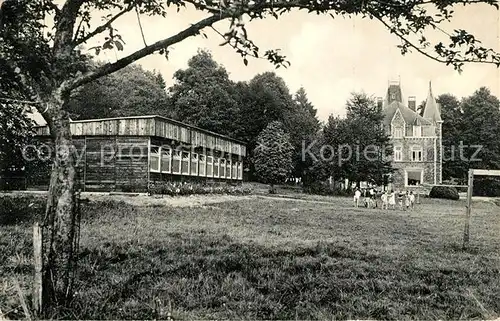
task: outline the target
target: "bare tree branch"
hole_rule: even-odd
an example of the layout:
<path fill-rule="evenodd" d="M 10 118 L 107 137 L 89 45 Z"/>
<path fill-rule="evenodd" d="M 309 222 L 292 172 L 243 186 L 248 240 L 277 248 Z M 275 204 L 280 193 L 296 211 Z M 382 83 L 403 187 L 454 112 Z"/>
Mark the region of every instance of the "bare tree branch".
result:
<path fill-rule="evenodd" d="M 86 35 L 80 39 L 78 39 L 72 44 L 75 46 L 79 45 L 86 42 L 86 41 L 108 29 L 112 24 L 115 21 L 124 14 L 132 10 L 135 7 L 132 5 L 130 5 L 124 9 L 111 18 L 105 23 Z"/>
<path fill-rule="evenodd" d="M 57 5 L 51 1 L 46 4 L 50 7 L 50 9 L 54 10 L 56 18 L 58 17 L 58 16 L 61 12 L 61 11 Z"/>
<path fill-rule="evenodd" d="M 449 61 L 441 58 L 437 56 L 433 56 L 424 50 L 407 39 L 405 36 L 398 32 L 393 28 L 378 15 L 373 13 L 373 16 L 383 24 L 389 31 L 397 36 L 405 43 L 414 49 L 421 54 L 437 62 L 447 64 L 452 62 L 456 63 L 481 63 L 490 64 L 495 63 L 485 60 L 478 60 L 462 59 L 458 59 L 454 58 L 453 61 Z"/>
<path fill-rule="evenodd" d="M 140 30 L 142 38 L 144 45 L 145 46 L 147 46 L 146 39 L 145 41 L 145 36 L 143 31 L 142 24 L 140 18 L 139 9 L 138 11 L 137 6 L 135 9 L 138 23 Z"/>
<path fill-rule="evenodd" d="M 219 11 L 217 8 L 198 3 L 193 0 L 184 0 L 199 9 L 208 11 L 214 14 L 194 24 L 173 36 L 166 38 L 133 53 L 113 63 L 108 63 L 65 84 L 64 91 L 70 91 L 101 77 L 114 72 L 132 63 L 161 49 L 164 49 L 189 37 L 199 34 L 200 30 L 219 21 L 244 14 L 256 14 L 269 10 L 307 9 L 314 11 L 321 11 L 325 12 L 338 10 L 338 8 L 333 8 L 329 2 L 323 4 L 319 3 L 309 3 L 302 0 L 289 0 L 267 1 L 248 6 L 243 6 L 240 8 L 224 8 Z M 367 10 L 367 13 L 372 15 L 407 44 L 425 56 L 440 63 L 449 63 L 449 61 L 430 54 L 406 39 L 404 35 L 398 32 L 380 17 L 378 13 Z M 492 63 L 487 61 L 460 59 L 456 62 L 471 62 Z M 463 1 L 460 0 L 455 3 L 461 3 L 480 2 L 479 0 Z M 418 5 L 432 1 L 424 0 L 422 1 L 416 1 L 414 5 Z M 98 28 L 105 28 L 104 25 Z M 83 1 L 81 0 L 72 0 L 75 1 Z"/>
<path fill-rule="evenodd" d="M 109 63 L 102 66 L 93 71 L 85 74 L 68 83 L 64 87 L 64 91 L 70 91 L 101 77 L 116 71 L 132 63 L 161 49 L 165 48 L 181 41 L 187 38 L 198 34 L 200 30 L 213 24 L 218 21 L 223 20 L 230 16 L 226 14 L 220 15 L 213 15 L 202 20 L 194 24 L 173 36 L 166 38 L 137 51 L 113 63 Z"/>

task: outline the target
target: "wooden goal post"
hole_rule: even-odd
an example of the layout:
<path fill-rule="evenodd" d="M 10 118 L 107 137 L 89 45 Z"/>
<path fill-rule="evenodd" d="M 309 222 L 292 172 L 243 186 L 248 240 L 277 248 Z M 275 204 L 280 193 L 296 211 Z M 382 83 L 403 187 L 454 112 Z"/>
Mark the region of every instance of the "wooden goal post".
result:
<path fill-rule="evenodd" d="M 470 236 L 469 232 L 470 222 L 472 199 L 473 186 L 474 176 L 500 176 L 500 170 L 496 170 L 474 169 L 469 169 L 468 176 L 468 187 L 466 207 L 466 213 L 464 230 L 463 237 L 463 243 L 462 247 L 464 250 L 468 248 Z"/>

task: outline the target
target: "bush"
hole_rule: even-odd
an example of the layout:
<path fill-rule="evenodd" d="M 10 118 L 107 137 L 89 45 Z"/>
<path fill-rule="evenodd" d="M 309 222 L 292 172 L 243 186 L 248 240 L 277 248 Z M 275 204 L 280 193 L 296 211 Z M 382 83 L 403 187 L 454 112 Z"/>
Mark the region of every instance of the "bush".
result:
<path fill-rule="evenodd" d="M 435 186 L 431 189 L 431 191 L 429 195 L 430 198 L 447 199 L 452 200 L 459 200 L 459 195 L 457 190 L 455 187 Z"/>
<path fill-rule="evenodd" d="M 500 197 L 500 180 L 497 178 L 474 178 L 473 189 L 473 195 L 476 196 L 499 197 Z"/>
<path fill-rule="evenodd" d="M 242 195 L 251 194 L 251 188 L 245 188 L 241 186 L 232 186 L 227 184 L 217 185 L 205 185 L 193 183 L 189 183 L 185 182 L 184 183 L 174 182 L 159 182 L 161 183 L 150 184 L 149 189 L 149 195 L 167 195 L 171 196 L 184 195 L 194 195 L 217 194 Z"/>

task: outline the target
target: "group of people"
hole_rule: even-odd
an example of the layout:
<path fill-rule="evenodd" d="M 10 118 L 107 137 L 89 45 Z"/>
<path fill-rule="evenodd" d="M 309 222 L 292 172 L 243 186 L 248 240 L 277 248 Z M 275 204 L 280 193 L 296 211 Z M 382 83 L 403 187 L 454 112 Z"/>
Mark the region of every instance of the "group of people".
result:
<path fill-rule="evenodd" d="M 415 194 L 411 191 L 401 192 L 403 191 L 396 192 L 392 190 L 390 192 L 384 191 L 380 193 L 372 188 L 368 190 L 364 190 L 363 192 L 357 187 L 354 193 L 354 206 L 356 207 L 363 206 L 369 208 L 378 208 L 378 199 L 380 195 L 381 207 L 383 209 L 388 209 L 390 208 L 394 210 L 396 209 L 396 203 L 398 206 L 401 210 L 409 210 L 414 208 L 415 204 Z M 363 194 L 363 201 L 361 198 Z"/>

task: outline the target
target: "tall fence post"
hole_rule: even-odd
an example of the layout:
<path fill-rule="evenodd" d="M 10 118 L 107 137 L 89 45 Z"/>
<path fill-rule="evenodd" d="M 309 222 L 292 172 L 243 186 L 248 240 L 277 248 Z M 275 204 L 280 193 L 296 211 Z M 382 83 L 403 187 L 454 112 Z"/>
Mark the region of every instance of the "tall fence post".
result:
<path fill-rule="evenodd" d="M 42 231 L 40 226 L 38 222 L 36 222 L 33 227 L 33 237 L 34 259 L 34 272 L 33 295 L 33 306 L 36 316 L 42 315 L 43 308 L 42 303 L 42 271 L 43 267 L 42 258 Z"/>
<path fill-rule="evenodd" d="M 469 244 L 469 238 L 470 240 L 469 234 L 470 220 L 472 199 L 473 185 L 474 171 L 473 169 L 469 169 L 468 176 L 468 187 L 467 198 L 466 209 L 465 222 L 463 238 L 463 244 L 462 249 L 465 250 L 468 248 Z"/>

